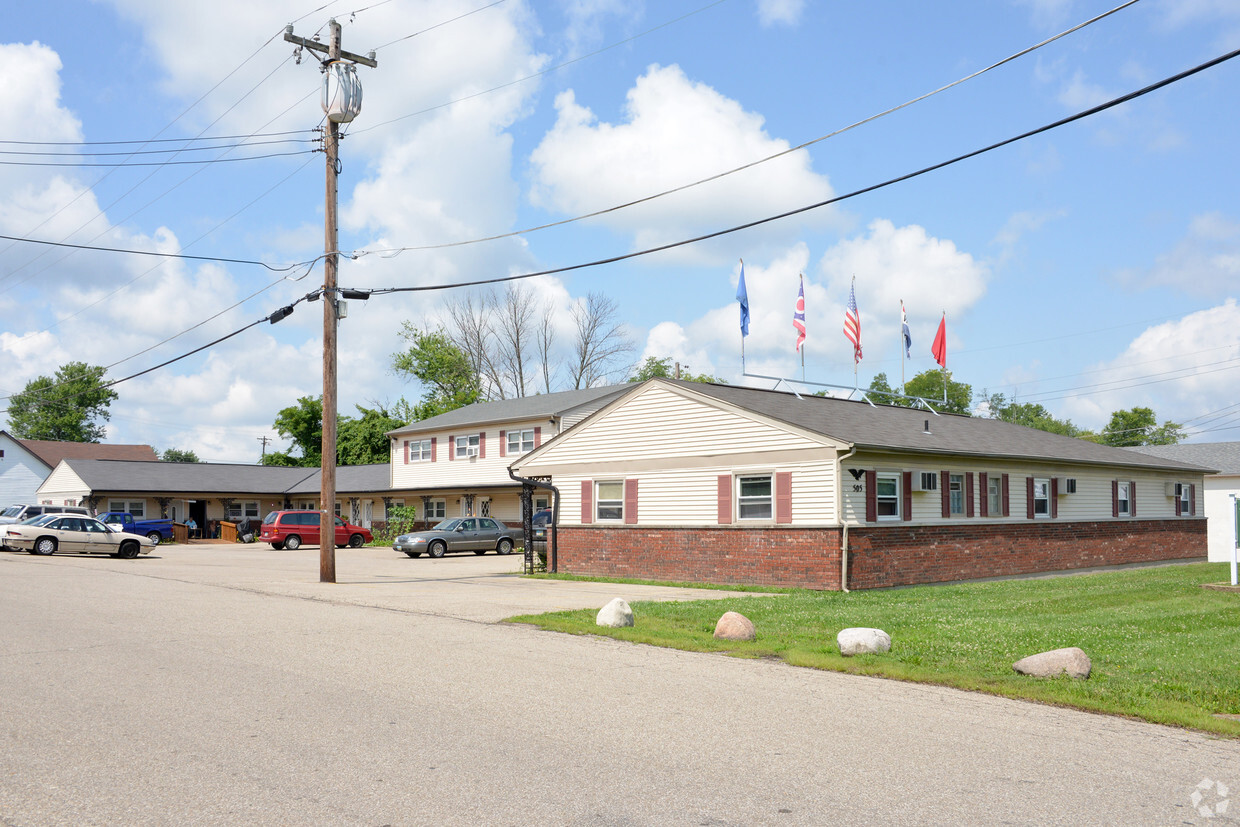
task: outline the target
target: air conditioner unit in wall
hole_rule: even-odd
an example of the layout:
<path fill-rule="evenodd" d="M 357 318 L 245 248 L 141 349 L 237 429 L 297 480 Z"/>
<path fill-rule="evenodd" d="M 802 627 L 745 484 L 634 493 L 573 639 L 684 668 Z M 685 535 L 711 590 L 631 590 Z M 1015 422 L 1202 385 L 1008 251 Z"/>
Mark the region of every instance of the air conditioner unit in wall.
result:
<path fill-rule="evenodd" d="M 1182 483 L 1176 482 L 1167 482 L 1165 485 L 1165 492 L 1166 496 L 1171 497 L 1178 498 L 1182 496 Z"/>
<path fill-rule="evenodd" d="M 466 457 L 471 459 L 479 457 L 479 448 L 470 446 L 466 450 Z"/>
<path fill-rule="evenodd" d="M 912 490 L 918 492 L 937 491 L 939 487 L 939 476 L 938 472 L 932 471 L 912 471 Z"/>
<path fill-rule="evenodd" d="M 1062 481 L 1062 485 L 1060 489 L 1060 494 L 1075 494 L 1077 491 L 1077 482 L 1076 478 L 1064 478 Z"/>

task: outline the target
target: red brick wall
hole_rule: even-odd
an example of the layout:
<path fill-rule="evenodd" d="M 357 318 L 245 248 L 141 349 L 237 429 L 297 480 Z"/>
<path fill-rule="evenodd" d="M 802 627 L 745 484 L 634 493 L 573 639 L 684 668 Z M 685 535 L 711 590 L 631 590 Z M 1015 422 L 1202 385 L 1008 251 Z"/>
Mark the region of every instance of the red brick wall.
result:
<path fill-rule="evenodd" d="M 858 589 L 950 581 L 1140 562 L 1206 557 L 1206 523 L 1204 519 L 1139 521 L 990 523 L 935 526 L 898 525 L 849 528 L 849 589 Z M 744 528 L 729 526 L 690 528 L 596 526 L 560 527 L 558 542 L 559 571 L 567 573 L 660 580 L 801 587 L 834 590 L 840 587 L 840 529 Z"/>
<path fill-rule="evenodd" d="M 691 528 L 651 528 L 596 525 L 558 528 L 559 572 L 657 580 L 798 587 L 838 590 L 840 577 L 840 529 L 745 528 L 730 526 Z"/>

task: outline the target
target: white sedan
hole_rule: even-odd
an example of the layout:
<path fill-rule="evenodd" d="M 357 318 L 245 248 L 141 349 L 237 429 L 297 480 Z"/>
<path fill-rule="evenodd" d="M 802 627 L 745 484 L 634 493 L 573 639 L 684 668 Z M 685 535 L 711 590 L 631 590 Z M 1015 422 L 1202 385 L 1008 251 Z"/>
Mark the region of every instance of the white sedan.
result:
<path fill-rule="evenodd" d="M 55 553 L 104 554 L 126 558 L 137 557 L 139 553 L 149 553 L 155 544 L 145 536 L 115 531 L 93 517 L 74 515 L 49 516 L 30 522 L 3 526 L 3 546 L 40 555 L 50 555 Z"/>

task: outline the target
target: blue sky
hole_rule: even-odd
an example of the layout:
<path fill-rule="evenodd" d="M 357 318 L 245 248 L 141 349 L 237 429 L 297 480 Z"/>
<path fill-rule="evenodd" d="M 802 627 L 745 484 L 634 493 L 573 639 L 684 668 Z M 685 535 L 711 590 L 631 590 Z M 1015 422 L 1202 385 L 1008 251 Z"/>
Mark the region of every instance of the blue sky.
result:
<path fill-rule="evenodd" d="M 773 161 L 624 211 L 489 243 L 381 255 L 373 251 L 465 241 L 561 221 L 722 173 L 852 125 L 989 66 L 1118 5 L 1070 0 L 868 4 L 788 0 L 505 2 L 450 0 L 168 3 L 163 0 L 55 1 L 12 8 L 0 50 L 3 151 L 67 152 L 67 156 L 0 155 L 0 170 L 0 235 L 288 264 L 322 253 L 324 159 L 305 140 L 321 119 L 316 61 L 294 62 L 284 25 L 307 37 L 339 18 L 347 51 L 377 50 L 378 69 L 361 68 L 365 105 L 342 143 L 341 250 L 366 253 L 341 262 L 340 285 L 363 288 L 435 285 L 568 266 L 713 232 L 852 192 L 1036 128 L 1240 48 L 1240 6 L 1220 0 L 1144 0 L 1018 59 L 915 104 Z M 1240 58 L 1098 115 L 915 179 L 778 222 L 654 255 L 524 283 L 555 316 L 561 347 L 569 341 L 572 307 L 594 291 L 613 298 L 641 357 L 664 356 L 735 383 L 772 384 L 742 376 L 735 285 L 743 256 L 752 315 L 744 362 L 750 374 L 800 377 L 791 318 L 799 274 L 805 274 L 807 314 L 806 380 L 852 386 L 852 350 L 841 329 L 849 284 L 855 276 L 864 352 L 856 377 L 863 388 L 879 370 L 900 381 L 899 300 L 906 302 L 914 341 L 907 376 L 934 366 L 929 345 L 945 311 L 954 378 L 1046 407 L 1084 427 L 1102 428 L 1112 410 L 1141 405 L 1189 426 L 1195 441 L 1240 439 L 1239 365 L 1240 161 L 1235 150 Z M 243 327 L 322 284 L 322 267 L 287 274 L 249 265 L 142 257 L 0 241 L 0 393 L 11 393 L 72 359 L 108 366 L 113 379 L 137 372 Z M 108 440 L 194 450 L 202 459 L 253 462 L 278 410 L 321 390 L 321 305 L 303 304 L 280 325 L 259 325 L 196 356 L 117 386 Z M 340 408 L 421 395 L 388 369 L 402 321 L 434 326 L 460 290 L 395 294 L 353 303 L 340 328 Z M 246 149 L 299 155 L 197 165 L 132 166 L 177 155 L 85 155 L 179 146 L 96 143 L 286 132 L 296 141 Z M 28 162 L 125 163 L 122 167 L 36 166 Z"/>

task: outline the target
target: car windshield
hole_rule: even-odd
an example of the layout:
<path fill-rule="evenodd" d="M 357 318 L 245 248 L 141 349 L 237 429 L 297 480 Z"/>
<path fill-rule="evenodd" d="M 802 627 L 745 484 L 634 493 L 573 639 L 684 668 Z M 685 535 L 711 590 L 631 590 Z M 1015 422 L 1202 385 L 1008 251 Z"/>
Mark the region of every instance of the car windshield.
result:
<path fill-rule="evenodd" d="M 25 520 L 20 523 L 22 525 L 29 525 L 38 526 L 43 525 L 59 516 L 58 514 L 43 514 Z"/>
<path fill-rule="evenodd" d="M 456 529 L 456 527 L 463 521 L 454 518 L 443 521 L 433 527 L 433 530 L 442 531 L 451 531 Z"/>
<path fill-rule="evenodd" d="M 18 505 L 6 507 L 3 511 L 0 511 L 0 517 L 16 517 L 22 512 L 22 506 Z"/>

